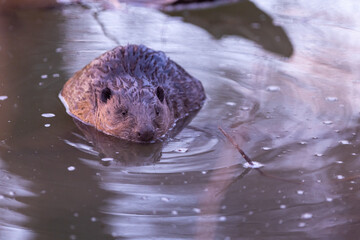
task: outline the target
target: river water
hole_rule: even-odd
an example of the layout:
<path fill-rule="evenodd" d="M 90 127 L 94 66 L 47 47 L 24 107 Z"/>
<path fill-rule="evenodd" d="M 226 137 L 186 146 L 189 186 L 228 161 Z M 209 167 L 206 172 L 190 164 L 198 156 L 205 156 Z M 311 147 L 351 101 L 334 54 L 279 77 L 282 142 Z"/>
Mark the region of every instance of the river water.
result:
<path fill-rule="evenodd" d="M 41 10 L 20 10 L 0 16 L 0 239 L 42 240 L 49 239 L 331 239 L 357 239 L 360 233 L 360 209 L 359 205 L 360 159 L 360 20 L 357 16 L 360 9 L 358 1 L 336 0 L 326 5 L 321 0 L 311 1 L 261 1 L 257 0 L 198 10 L 165 12 L 139 5 L 123 4 L 116 10 L 102 10 L 95 6 L 71 6 Z M 163 143 L 147 145 L 130 144 L 98 134 L 92 134 L 80 127 L 67 115 L 58 95 L 65 81 L 94 58 L 118 45 L 130 44 L 142 44 L 165 53 L 203 83 L 207 96 L 206 104 L 188 126 L 176 136 Z M 260 173 L 255 169 L 244 168 L 244 159 L 217 128 L 226 130 L 251 159 L 264 165 Z"/>

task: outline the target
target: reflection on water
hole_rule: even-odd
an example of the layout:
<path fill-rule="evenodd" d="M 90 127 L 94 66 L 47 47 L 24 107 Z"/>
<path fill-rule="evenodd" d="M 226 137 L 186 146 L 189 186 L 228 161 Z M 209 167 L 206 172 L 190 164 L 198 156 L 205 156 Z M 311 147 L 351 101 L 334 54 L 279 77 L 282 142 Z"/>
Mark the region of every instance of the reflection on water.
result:
<path fill-rule="evenodd" d="M 235 3 L 226 4 L 215 7 L 195 9 L 184 11 L 173 11 L 167 12 L 172 16 L 182 16 L 184 21 L 197 25 L 205 29 L 216 38 L 219 39 L 224 36 L 230 36 L 232 35 L 244 37 L 259 44 L 266 50 L 288 57 L 292 56 L 293 50 L 292 45 L 286 34 L 282 28 L 274 25 L 272 18 L 264 12 L 257 8 L 255 4 L 249 1 L 243 1 Z"/>
<path fill-rule="evenodd" d="M 77 6 L 48 10 L 22 10 L 0 16 L 0 239 L 119 239 L 124 238 L 157 239 L 355 239 L 359 233 L 358 183 L 359 179 L 360 84 L 359 57 L 360 22 L 355 16 L 359 5 L 349 1 L 336 1 L 325 10 L 321 1 L 288 3 L 254 1 L 241 3 L 230 9 L 224 7 L 164 14 L 158 10 L 127 5 L 120 10 L 96 12 Z M 164 143 L 152 145 L 135 145 L 114 140 L 78 127 L 66 113 L 57 96 L 66 80 L 95 57 L 115 46 L 115 42 L 141 44 L 164 51 L 188 71 L 203 82 L 207 95 L 206 105 L 184 130 Z M 257 171 L 243 168 L 240 155 L 218 130 L 218 126 L 225 128 L 252 159 L 265 165 L 263 171 L 276 178 L 260 175 Z M 242 5 L 253 14 L 240 14 L 234 21 L 232 10 L 241 12 Z M 258 18 L 265 15 L 269 19 L 257 29 Z M 281 41 L 276 45 L 276 36 L 281 36 Z"/>

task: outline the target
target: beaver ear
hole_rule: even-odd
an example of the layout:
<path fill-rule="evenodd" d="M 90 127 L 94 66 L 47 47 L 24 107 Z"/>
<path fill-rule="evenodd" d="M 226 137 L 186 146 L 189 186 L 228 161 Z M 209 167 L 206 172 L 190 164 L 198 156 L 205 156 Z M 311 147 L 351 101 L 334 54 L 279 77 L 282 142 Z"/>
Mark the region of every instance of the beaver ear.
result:
<path fill-rule="evenodd" d="M 100 96 L 101 101 L 105 103 L 111 98 L 112 94 L 111 90 L 107 87 L 103 89 L 101 93 L 101 98 Z"/>
<path fill-rule="evenodd" d="M 157 87 L 156 92 L 156 94 L 157 96 L 161 103 L 162 101 L 163 103 L 164 97 L 164 91 L 162 87 Z"/>

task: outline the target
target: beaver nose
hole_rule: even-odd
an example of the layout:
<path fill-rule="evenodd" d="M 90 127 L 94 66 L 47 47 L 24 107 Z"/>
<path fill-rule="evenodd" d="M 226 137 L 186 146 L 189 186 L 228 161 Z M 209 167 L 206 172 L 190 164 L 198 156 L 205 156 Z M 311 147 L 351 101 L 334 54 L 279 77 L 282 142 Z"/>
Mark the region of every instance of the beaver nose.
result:
<path fill-rule="evenodd" d="M 144 142 L 148 142 L 152 140 L 153 140 L 155 133 L 153 129 L 149 128 L 142 128 L 144 129 L 140 129 L 137 133 L 137 136 L 140 141 Z"/>

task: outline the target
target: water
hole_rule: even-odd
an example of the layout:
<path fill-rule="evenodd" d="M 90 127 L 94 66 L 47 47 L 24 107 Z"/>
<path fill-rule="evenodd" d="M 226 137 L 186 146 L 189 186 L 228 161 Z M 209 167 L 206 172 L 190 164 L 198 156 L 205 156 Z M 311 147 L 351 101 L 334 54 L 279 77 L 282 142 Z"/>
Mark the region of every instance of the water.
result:
<path fill-rule="evenodd" d="M 323 1 L 282 1 L 271 0 L 239 3 L 230 7 L 222 6 L 218 9 L 166 13 L 153 9 L 127 4 L 118 10 L 100 11 L 95 7 L 87 9 L 77 6 L 43 10 L 22 10 L 0 16 L 0 239 L 284 239 L 356 239 L 359 233 L 359 169 L 360 71 L 358 66 L 360 61 L 360 20 L 356 17 L 360 6 L 356 1 L 334 1 L 324 7 Z M 203 82 L 207 95 L 207 102 L 201 111 L 181 133 L 167 143 L 148 145 L 131 144 L 89 133 L 69 117 L 59 99 L 58 94 L 66 80 L 95 57 L 118 44 L 140 43 L 162 51 Z M 243 168 L 245 161 L 218 129 L 219 125 L 225 129 L 251 158 L 264 166 L 260 169 Z"/>

